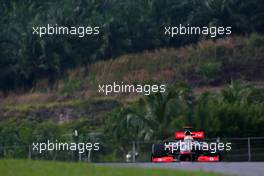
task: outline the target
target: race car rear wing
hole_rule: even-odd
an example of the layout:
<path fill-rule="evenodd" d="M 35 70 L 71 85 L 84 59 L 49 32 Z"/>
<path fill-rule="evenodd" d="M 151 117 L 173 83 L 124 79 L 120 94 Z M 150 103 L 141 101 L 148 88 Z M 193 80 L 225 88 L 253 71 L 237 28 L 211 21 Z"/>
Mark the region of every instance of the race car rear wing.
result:
<path fill-rule="evenodd" d="M 191 132 L 191 136 L 195 139 L 204 139 L 204 132 L 202 131 L 198 132 Z M 179 140 L 179 139 L 183 139 L 185 136 L 185 132 L 176 132 L 175 134 L 175 138 Z"/>

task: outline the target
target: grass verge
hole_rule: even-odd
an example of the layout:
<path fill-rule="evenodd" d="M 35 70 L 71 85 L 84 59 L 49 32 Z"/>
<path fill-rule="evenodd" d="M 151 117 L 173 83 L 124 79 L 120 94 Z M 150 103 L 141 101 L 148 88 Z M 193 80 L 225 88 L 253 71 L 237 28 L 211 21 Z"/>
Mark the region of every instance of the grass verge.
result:
<path fill-rule="evenodd" d="M 37 161 L 15 160 L 0 160 L 0 175 L 7 176 L 142 176 L 173 176 L 215 176 L 219 174 L 197 171 L 186 171 L 155 169 L 150 169 L 128 168 L 117 168 L 96 166 L 83 163 L 69 163 L 59 162 Z"/>

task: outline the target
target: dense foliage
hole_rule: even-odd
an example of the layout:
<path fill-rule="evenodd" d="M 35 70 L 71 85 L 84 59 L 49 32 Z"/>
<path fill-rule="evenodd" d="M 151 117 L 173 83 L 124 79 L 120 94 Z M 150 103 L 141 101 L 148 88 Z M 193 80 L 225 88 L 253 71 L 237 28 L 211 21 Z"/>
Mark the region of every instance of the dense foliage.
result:
<path fill-rule="evenodd" d="M 181 130 L 182 126 L 191 125 L 196 129 L 205 131 L 206 137 L 210 138 L 221 137 L 233 137 L 264 136 L 264 90 L 248 85 L 234 82 L 219 92 L 206 92 L 199 95 L 195 94 L 192 89 L 184 85 L 171 86 L 165 94 L 154 94 L 141 98 L 137 101 L 117 108 L 111 112 L 106 114 L 102 123 L 98 125 L 97 133 L 92 129 L 89 128 L 89 122 L 83 121 L 73 121 L 69 123 L 61 124 L 57 124 L 53 122 L 23 118 L 21 119 L 17 118 L 4 120 L 0 121 L 0 157 L 27 157 L 28 153 L 28 147 L 34 142 L 39 142 L 56 141 L 54 140 L 69 142 L 75 141 L 84 142 L 95 141 L 101 143 L 101 149 L 99 154 L 93 156 L 93 158 L 107 160 L 112 160 L 105 155 L 116 156 L 122 157 L 130 151 L 132 141 L 142 141 L 149 142 L 155 140 L 162 140 L 172 138 L 175 131 Z M 33 156 L 44 159 L 62 159 L 60 160 L 78 159 L 78 155 L 72 156 L 72 153 L 53 153 L 47 152 L 40 155 Z M 73 133 L 76 128 L 79 133 L 78 138 L 74 137 Z"/>
<path fill-rule="evenodd" d="M 263 16 L 264 2 L 260 0 L 245 1 L 239 0 L 146 0 L 137 0 L 133 1 L 127 0 L 106 0 L 102 1 L 82 0 L 48 0 L 44 1 L 28 0 L 3 0 L 0 5 L 0 89 L 6 91 L 13 89 L 27 89 L 35 85 L 38 79 L 47 78 L 51 86 L 59 76 L 63 74 L 66 69 L 93 62 L 102 59 L 112 58 L 122 54 L 163 47 L 174 46 L 178 46 L 204 39 L 204 37 L 199 36 L 168 38 L 163 35 L 163 27 L 166 25 L 172 25 L 187 24 L 199 26 L 232 26 L 232 30 L 234 34 L 246 34 L 254 32 L 263 32 L 264 27 Z M 42 38 L 32 35 L 32 26 L 45 25 L 48 23 L 69 26 L 81 26 L 85 25 L 100 26 L 101 32 L 99 36 L 82 38 L 65 36 L 47 36 Z"/>
<path fill-rule="evenodd" d="M 133 140 L 135 141 L 142 140 L 147 141 L 155 139 L 156 140 L 163 140 L 169 138 L 173 138 L 174 131 L 181 130 L 184 125 L 191 125 L 197 130 L 201 130 L 205 131 L 206 137 L 212 138 L 219 137 L 237 137 L 260 136 L 264 136 L 263 124 L 264 126 L 264 93 L 263 89 L 259 89 L 248 85 L 242 85 L 238 83 L 232 83 L 218 93 L 206 92 L 198 96 L 194 94 L 190 88 L 183 86 L 171 88 L 166 94 L 154 94 L 139 100 L 139 101 L 117 110 L 109 117 L 109 123 L 107 123 L 106 130 L 113 142 L 117 144 L 121 150 L 125 150 L 129 141 Z"/>

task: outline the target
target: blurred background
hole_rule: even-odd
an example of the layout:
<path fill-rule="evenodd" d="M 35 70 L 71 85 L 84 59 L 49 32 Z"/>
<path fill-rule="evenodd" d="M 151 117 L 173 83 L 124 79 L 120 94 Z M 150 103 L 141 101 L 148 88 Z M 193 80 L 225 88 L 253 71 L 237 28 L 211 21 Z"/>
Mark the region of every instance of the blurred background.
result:
<path fill-rule="evenodd" d="M 88 0 L 48 0 L 44 1 L 28 0 L 2 0 L 0 6 L 0 158 L 11 158 L 102 162 L 119 161 L 150 161 L 151 143 L 161 140 L 173 138 L 175 131 L 179 130 L 185 125 L 192 125 L 195 129 L 205 131 L 207 140 L 218 138 L 223 141 L 231 141 L 234 149 L 222 157 L 227 161 L 257 161 L 264 160 L 264 20 L 264 2 L 260 0 L 243 1 L 239 0 L 107 0 L 98 1 Z M 85 153 L 80 156 L 77 152 L 46 152 L 42 155 L 32 152 L 32 142 L 43 142 L 56 139 L 67 142 L 100 142 L 101 148 L 100 152 Z M 167 91 L 146 96 L 138 94 L 113 94 L 106 96 L 98 93 L 98 84 L 111 84 L 115 81 L 130 84 L 167 84 Z M 178 24 L 194 26 L 232 26 L 232 34 L 228 37 L 222 36 L 214 38 L 204 35 L 192 35 L 170 38 L 164 34 L 164 26 L 180 26 Z M 100 34 L 81 38 L 74 36 L 60 36 L 52 35 L 41 37 L 32 34 L 32 26 L 44 26 L 48 24 L 62 26 L 100 26 Z M 74 136 L 74 130 L 78 130 L 78 137 Z"/>

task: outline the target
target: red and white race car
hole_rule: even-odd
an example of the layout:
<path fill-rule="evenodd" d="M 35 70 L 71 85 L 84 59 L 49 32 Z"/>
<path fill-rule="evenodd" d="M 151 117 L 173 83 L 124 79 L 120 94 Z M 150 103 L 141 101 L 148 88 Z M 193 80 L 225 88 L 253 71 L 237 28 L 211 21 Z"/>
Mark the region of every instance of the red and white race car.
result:
<path fill-rule="evenodd" d="M 199 131 L 191 132 L 190 128 L 186 129 L 184 127 L 184 131 L 178 132 L 175 133 L 175 140 L 171 141 L 162 142 L 157 144 L 153 144 L 152 146 L 151 161 L 154 162 L 169 162 L 186 161 L 209 162 L 216 162 L 221 161 L 221 155 L 218 151 L 214 150 L 212 151 L 209 146 L 210 146 L 210 143 L 204 141 L 204 133 L 203 131 Z"/>

